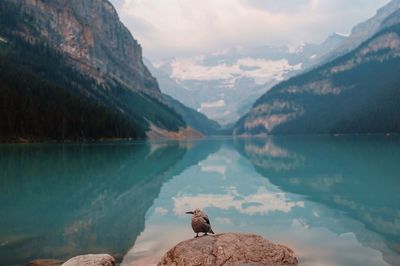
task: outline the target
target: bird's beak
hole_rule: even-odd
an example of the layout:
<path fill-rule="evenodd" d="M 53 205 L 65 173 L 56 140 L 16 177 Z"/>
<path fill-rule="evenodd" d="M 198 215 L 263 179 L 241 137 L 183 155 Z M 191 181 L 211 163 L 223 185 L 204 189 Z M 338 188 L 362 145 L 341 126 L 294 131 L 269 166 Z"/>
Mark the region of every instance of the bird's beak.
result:
<path fill-rule="evenodd" d="M 187 214 L 194 214 L 193 211 L 189 211 L 187 212 L 185 213 Z"/>

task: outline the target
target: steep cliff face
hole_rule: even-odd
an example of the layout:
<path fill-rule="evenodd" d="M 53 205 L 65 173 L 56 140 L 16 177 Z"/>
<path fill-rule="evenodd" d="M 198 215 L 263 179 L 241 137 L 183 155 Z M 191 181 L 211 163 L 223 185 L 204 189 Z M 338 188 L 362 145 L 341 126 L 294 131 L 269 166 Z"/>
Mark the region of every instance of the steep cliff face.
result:
<path fill-rule="evenodd" d="M 132 90 L 141 92 L 163 101 L 157 83 L 143 63 L 141 47 L 126 28 L 119 20 L 116 10 L 107 0 L 51 0 L 5 0 L 13 3 L 19 8 L 24 21 L 29 23 L 29 27 L 21 28 L 18 34 L 30 42 L 46 42 L 59 51 L 68 55 L 73 63 L 80 69 L 101 83 L 115 80 Z"/>
<path fill-rule="evenodd" d="M 58 140 L 72 139 L 77 140 L 112 138 L 145 138 L 152 129 L 151 125 L 167 132 L 180 132 L 187 126 L 180 115 L 171 108 L 161 93 L 157 83 L 143 63 L 141 47 L 119 20 L 117 13 L 111 4 L 105 0 L 2 0 L 0 4 L 0 86 L 0 119 L 0 141 L 24 139 L 41 140 L 53 139 Z"/>
<path fill-rule="evenodd" d="M 387 133 L 400 132 L 400 125 L 398 104 L 400 104 L 400 79 L 398 75 L 398 70 L 400 66 L 400 24 L 384 29 L 352 52 L 332 62 L 307 73 L 296 77 L 280 84 L 272 89 L 257 101 L 249 113 L 239 121 L 236 127 L 236 134 L 324 134 L 347 133 Z"/>

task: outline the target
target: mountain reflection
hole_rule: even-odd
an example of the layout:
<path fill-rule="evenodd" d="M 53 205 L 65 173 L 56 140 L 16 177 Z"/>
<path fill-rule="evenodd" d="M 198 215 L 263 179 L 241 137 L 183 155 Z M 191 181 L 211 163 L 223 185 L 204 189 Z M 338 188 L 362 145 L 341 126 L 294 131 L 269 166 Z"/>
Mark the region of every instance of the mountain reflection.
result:
<path fill-rule="evenodd" d="M 337 215 L 343 215 L 361 222 L 367 230 L 350 226 L 346 228 L 338 228 L 334 223 L 324 224 L 316 224 L 314 219 L 306 220 L 307 224 L 312 227 L 326 227 L 339 234 L 353 232 L 363 245 L 382 251 L 385 261 L 395 266 L 399 263 L 400 243 L 400 194 L 397 190 L 400 186 L 400 140 L 396 137 L 380 137 L 277 137 L 273 138 L 236 140 L 235 145 L 239 151 L 251 161 L 257 171 L 275 185 L 286 192 L 304 195 L 310 201 L 321 203 L 339 212 Z M 378 233 L 379 238 L 375 237 L 372 232 Z M 383 248 L 386 244 L 391 250 Z M 384 243 L 380 243 L 383 239 Z"/>
<path fill-rule="evenodd" d="M 209 139 L 191 142 L 119 143 L 80 145 L 0 145 L 0 265 L 21 265 L 38 258 L 52 258 L 63 259 L 86 253 L 108 253 L 121 258 L 123 266 L 156 264 L 162 255 L 176 243 L 194 236 L 190 224 L 190 218 L 184 212 L 196 208 L 204 208 L 209 215 L 214 231 L 218 233 L 233 231 L 259 234 L 272 241 L 293 247 L 302 265 L 400 265 L 400 196 L 397 191 L 400 184 L 400 140 L 393 137 L 369 137 L 287 137 L 259 139 Z"/>
<path fill-rule="evenodd" d="M 114 255 L 125 254 L 135 241 L 140 232 L 144 230 L 146 213 L 159 193 L 161 186 L 171 176 L 167 173 L 194 146 L 175 142 L 156 144 L 136 143 L 85 145 L 16 145 L 2 146 L 0 150 L 0 174 L 1 178 L 0 195 L 0 265 L 24 264 L 33 259 L 42 258 L 53 258 L 64 259 L 78 254 L 107 252 Z"/>

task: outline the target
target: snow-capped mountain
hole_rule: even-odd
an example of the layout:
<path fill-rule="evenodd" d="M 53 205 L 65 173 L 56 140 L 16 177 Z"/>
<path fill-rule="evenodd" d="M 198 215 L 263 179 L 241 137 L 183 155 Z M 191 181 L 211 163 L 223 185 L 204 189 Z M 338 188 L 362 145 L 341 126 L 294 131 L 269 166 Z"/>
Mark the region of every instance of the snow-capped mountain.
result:
<path fill-rule="evenodd" d="M 222 125 L 228 125 L 236 121 L 247 112 L 256 99 L 263 94 L 274 85 L 312 66 L 321 57 L 341 43 L 346 37 L 338 34 L 334 34 L 321 44 L 303 44 L 292 49 L 286 46 L 265 46 L 253 48 L 238 46 L 207 54 L 184 58 L 176 58 L 165 60 L 156 64 L 151 64 L 147 59 L 146 63 L 153 74 L 158 80 L 162 91 L 172 96 L 187 105 L 205 114 L 210 118 L 216 120 Z"/>

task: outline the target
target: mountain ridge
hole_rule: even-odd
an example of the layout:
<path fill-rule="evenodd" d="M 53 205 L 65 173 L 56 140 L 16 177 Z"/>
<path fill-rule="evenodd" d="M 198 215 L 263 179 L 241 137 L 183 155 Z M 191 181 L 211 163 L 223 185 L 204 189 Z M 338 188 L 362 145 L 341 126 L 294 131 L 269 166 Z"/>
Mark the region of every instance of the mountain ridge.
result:
<path fill-rule="evenodd" d="M 251 111 L 236 124 L 235 134 L 334 134 L 357 133 L 389 133 L 400 132 L 400 123 L 397 119 L 399 112 L 396 107 L 400 101 L 400 93 L 397 91 L 400 85 L 396 70 L 400 67 L 400 23 L 380 31 L 353 51 L 331 62 L 281 83 L 273 88 L 257 100 Z"/>
<path fill-rule="evenodd" d="M 317 66 L 323 64 L 327 63 L 355 49 L 364 42 L 370 38 L 376 33 L 382 29 L 381 27 L 386 19 L 391 16 L 394 12 L 400 8 L 400 0 L 392 0 L 384 6 L 377 10 L 376 14 L 372 17 L 354 26 L 349 35 L 343 42 L 334 49 L 322 57 L 318 61 Z"/>
<path fill-rule="evenodd" d="M 135 91 L 139 91 L 162 101 L 162 97 L 155 79 L 148 70 L 142 61 L 142 49 L 140 45 L 132 36 L 127 28 L 120 22 L 117 12 L 111 3 L 106 0 L 87 0 L 83 2 L 78 0 L 39 1 L 35 0 L 4 0 L 13 4 L 19 11 L 23 21 L 31 23 L 30 27 L 25 27 L 17 34 L 30 43 L 36 43 L 45 40 L 50 46 L 71 58 L 70 62 L 100 83 L 115 79 L 120 83 Z"/>
<path fill-rule="evenodd" d="M 164 94 L 164 97 L 168 103 L 177 113 L 181 115 L 186 124 L 204 135 L 214 135 L 218 133 L 221 129 L 220 125 L 215 121 L 210 119 L 205 115 L 191 108 L 186 106 L 179 101 L 168 95 Z"/>

